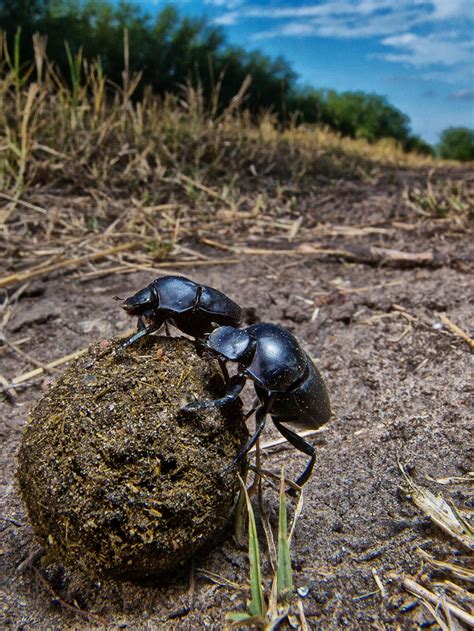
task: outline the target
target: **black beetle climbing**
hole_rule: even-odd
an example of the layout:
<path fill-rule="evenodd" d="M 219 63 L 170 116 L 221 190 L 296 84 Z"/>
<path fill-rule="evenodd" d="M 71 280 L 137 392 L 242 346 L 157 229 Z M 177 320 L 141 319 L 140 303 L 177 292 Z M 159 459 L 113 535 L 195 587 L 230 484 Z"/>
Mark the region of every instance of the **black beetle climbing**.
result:
<path fill-rule="evenodd" d="M 138 316 L 138 332 L 123 344 L 123 349 L 142 337 L 158 329 L 164 324 L 169 321 L 181 331 L 197 339 L 212 331 L 216 325 L 224 325 L 239 326 L 241 319 L 241 308 L 223 293 L 216 289 L 200 284 L 181 276 L 165 276 L 157 279 L 124 301 L 122 307 L 129 315 Z"/>
<path fill-rule="evenodd" d="M 270 323 L 259 323 L 243 329 L 238 329 L 231 326 L 222 326 L 211 333 L 205 345 L 223 361 L 229 360 L 238 363 L 238 372 L 228 382 L 227 392 L 222 398 L 209 401 L 197 401 L 186 406 L 184 410 L 201 410 L 225 405 L 238 397 L 248 379 L 253 381 L 260 405 L 249 412 L 248 417 L 255 411 L 256 419 L 256 432 L 240 451 L 234 462 L 235 465 L 253 446 L 264 427 L 266 415 L 270 414 L 275 425 L 282 435 L 297 449 L 310 456 L 310 461 L 296 483 L 302 486 L 311 475 L 315 460 L 315 448 L 283 423 L 291 423 L 303 429 L 317 429 L 329 420 L 331 412 L 329 397 L 324 381 L 308 355 L 303 351 L 295 337 L 286 329 Z"/>

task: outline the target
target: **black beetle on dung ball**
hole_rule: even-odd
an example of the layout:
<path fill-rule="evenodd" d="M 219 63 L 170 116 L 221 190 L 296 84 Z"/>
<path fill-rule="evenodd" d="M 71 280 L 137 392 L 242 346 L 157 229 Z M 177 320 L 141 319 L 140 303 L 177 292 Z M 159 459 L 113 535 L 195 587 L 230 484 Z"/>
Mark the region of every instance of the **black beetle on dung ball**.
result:
<path fill-rule="evenodd" d="M 303 429 L 317 429 L 329 420 L 331 412 L 329 397 L 324 381 L 308 355 L 301 348 L 295 337 L 283 327 L 268 323 L 260 323 L 242 329 L 226 326 L 217 328 L 208 338 L 207 345 L 221 360 L 238 362 L 238 372 L 229 380 L 226 394 L 221 399 L 191 403 L 183 409 L 187 411 L 210 409 L 223 406 L 235 400 L 242 390 L 247 379 L 252 379 L 260 404 L 255 410 L 257 430 L 244 446 L 234 460 L 235 465 L 248 452 L 255 443 L 264 427 L 267 414 L 269 414 L 278 430 L 295 448 L 311 457 L 303 474 L 297 479 L 296 484 L 303 485 L 311 475 L 315 460 L 315 447 L 284 424 L 291 423 Z"/>
<path fill-rule="evenodd" d="M 209 333 L 217 326 L 224 325 L 239 326 L 241 319 L 241 308 L 223 293 L 209 286 L 198 284 L 191 280 L 181 276 L 165 276 L 157 279 L 124 301 L 122 307 L 129 315 L 138 316 L 138 332 L 123 344 L 124 349 L 145 335 L 160 329 L 162 325 L 169 321 L 181 331 L 193 337 L 197 340 L 203 338 L 205 334 Z"/>

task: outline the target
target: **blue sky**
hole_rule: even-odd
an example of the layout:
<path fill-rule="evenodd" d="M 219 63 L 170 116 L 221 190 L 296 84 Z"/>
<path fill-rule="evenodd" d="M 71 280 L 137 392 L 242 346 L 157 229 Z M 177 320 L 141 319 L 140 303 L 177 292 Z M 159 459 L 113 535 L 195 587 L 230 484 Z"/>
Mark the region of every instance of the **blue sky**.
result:
<path fill-rule="evenodd" d="M 474 127 L 474 0 L 321 0 L 317 2 L 294 0 L 178 0 L 173 3 L 184 13 L 196 16 L 207 15 L 210 21 L 223 27 L 229 43 L 240 45 L 247 49 L 258 49 L 271 56 L 283 55 L 299 75 L 301 84 L 343 90 L 361 90 L 381 94 L 410 117 L 413 131 L 432 143 L 438 142 L 440 131 L 450 126 Z M 134 0 L 150 14 L 167 4 L 160 0 Z"/>

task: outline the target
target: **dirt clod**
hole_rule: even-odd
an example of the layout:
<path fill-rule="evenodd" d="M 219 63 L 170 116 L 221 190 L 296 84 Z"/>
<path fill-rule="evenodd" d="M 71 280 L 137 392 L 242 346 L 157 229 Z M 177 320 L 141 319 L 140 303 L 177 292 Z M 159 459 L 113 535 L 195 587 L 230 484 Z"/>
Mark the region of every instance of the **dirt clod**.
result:
<path fill-rule="evenodd" d="M 101 343 L 90 348 L 90 352 L 69 368 L 32 410 L 20 447 L 18 477 L 22 496 L 27 506 L 34 531 L 51 556 L 66 565 L 77 566 L 96 575 L 137 578 L 172 570 L 221 531 L 228 520 L 238 485 L 236 469 L 223 473 L 248 435 L 238 403 L 220 411 L 186 414 L 181 411 L 182 406 L 195 399 L 215 398 L 223 394 L 225 386 L 216 361 L 198 355 L 190 340 L 163 337 L 146 339 L 123 352 L 115 352 L 120 342 L 114 339 L 105 355 Z M 157 348 L 162 350 L 161 361 L 157 359 Z"/>

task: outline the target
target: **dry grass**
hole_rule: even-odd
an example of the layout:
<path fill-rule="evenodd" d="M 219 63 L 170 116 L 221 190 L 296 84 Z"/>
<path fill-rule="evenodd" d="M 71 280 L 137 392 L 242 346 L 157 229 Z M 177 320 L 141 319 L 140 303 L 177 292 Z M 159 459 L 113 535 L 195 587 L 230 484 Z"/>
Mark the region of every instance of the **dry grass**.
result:
<path fill-rule="evenodd" d="M 446 218 L 454 218 L 461 222 L 465 218 L 474 219 L 474 195 L 469 182 L 463 181 L 458 178 L 454 180 L 449 179 L 438 182 L 433 182 L 433 169 L 428 172 L 425 187 L 415 187 L 405 190 L 404 195 L 406 205 L 408 206 L 418 214 L 425 217 Z"/>
<path fill-rule="evenodd" d="M 385 140 L 371 146 L 365 141 L 342 138 L 327 130 L 317 128 L 291 127 L 282 132 L 271 115 L 263 115 L 259 121 L 253 121 L 242 107 L 248 82 L 244 84 L 227 109 L 219 115 L 213 106 L 206 107 L 201 91 L 188 86 L 183 88 L 182 96 L 157 97 L 147 90 L 141 101 L 131 101 L 141 76 L 130 76 L 124 71 L 123 86 L 112 85 L 103 75 L 100 64 L 84 62 L 80 52 L 75 57 L 69 52 L 70 76 L 66 82 L 44 56 L 44 43 L 39 37 L 35 39 L 36 58 L 34 66 L 23 68 L 14 62 L 3 37 L 0 41 L 0 181 L 2 189 L 16 196 L 31 187 L 40 185 L 52 188 L 71 183 L 83 191 L 89 187 L 106 191 L 112 186 L 118 191 L 144 192 L 163 184 L 165 189 L 182 173 L 200 182 L 215 181 L 220 177 L 228 187 L 242 174 L 252 176 L 274 173 L 289 176 L 300 176 L 311 172 L 348 170 L 356 173 L 376 162 L 409 165 L 427 164 L 433 161 L 415 154 L 405 154 L 394 141 Z M 27 83 L 34 76 L 35 82 Z"/>
<path fill-rule="evenodd" d="M 362 140 L 350 140 L 320 128 L 292 127 L 281 130 L 272 114 L 264 114 L 255 122 L 244 108 L 248 78 L 226 110 L 220 113 L 213 104 L 207 106 L 200 90 L 184 85 L 181 95 L 160 98 L 145 89 L 141 100 L 132 100 L 141 76 L 129 76 L 126 49 L 122 87 L 105 79 L 99 62 L 91 63 L 69 53 L 70 76 L 65 81 L 45 56 L 45 41 L 39 36 L 34 37 L 35 61 L 22 66 L 17 48 L 10 52 L 0 31 L 0 191 L 0 247 L 14 283 L 66 266 L 67 261 L 81 260 L 89 265 L 88 275 L 156 268 L 171 255 L 183 266 L 192 261 L 202 265 L 210 264 L 206 257 L 182 245 L 185 238 L 196 235 L 198 229 L 218 222 L 231 225 L 239 221 L 250 227 L 258 222 L 274 233 L 291 232 L 296 225 L 278 216 L 278 205 L 268 198 L 301 186 L 306 176 L 369 177 L 385 165 L 405 167 L 432 166 L 437 162 L 414 154 L 406 154 L 395 142 L 387 140 L 371 145 Z M 129 252 L 110 254 L 123 243 L 129 243 Z M 99 270 L 90 263 L 95 260 L 103 260 Z"/>

